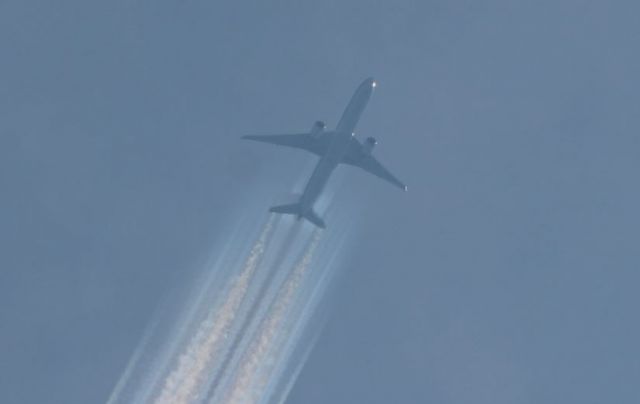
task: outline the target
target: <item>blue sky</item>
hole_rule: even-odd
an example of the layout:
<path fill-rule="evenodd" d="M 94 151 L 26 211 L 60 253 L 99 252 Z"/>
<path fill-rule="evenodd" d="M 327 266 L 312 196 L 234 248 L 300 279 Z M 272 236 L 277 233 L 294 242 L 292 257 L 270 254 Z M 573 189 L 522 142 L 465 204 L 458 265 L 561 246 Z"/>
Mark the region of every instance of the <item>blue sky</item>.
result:
<path fill-rule="evenodd" d="M 55 2 L 6 0 L 0 3 L 0 320 L 0 402 L 92 403 L 105 400 L 156 307 L 173 288 L 190 279 L 198 259 L 209 251 L 240 202 L 258 195 L 277 199 L 311 157 L 250 146 L 237 140 L 244 133 L 305 131 L 318 118 L 334 126 L 352 91 L 363 78 L 374 75 L 379 83 L 356 135 L 377 137 L 376 155 L 410 186 L 405 194 L 367 175 L 347 169 L 338 199 L 355 200 L 361 225 L 331 296 L 332 314 L 289 398 L 289 403 L 468 403 L 639 403 L 638 249 L 638 118 L 640 110 L 637 2 L 540 1 L 234 2 L 121 0 L 108 2 L 69 0 Z"/>

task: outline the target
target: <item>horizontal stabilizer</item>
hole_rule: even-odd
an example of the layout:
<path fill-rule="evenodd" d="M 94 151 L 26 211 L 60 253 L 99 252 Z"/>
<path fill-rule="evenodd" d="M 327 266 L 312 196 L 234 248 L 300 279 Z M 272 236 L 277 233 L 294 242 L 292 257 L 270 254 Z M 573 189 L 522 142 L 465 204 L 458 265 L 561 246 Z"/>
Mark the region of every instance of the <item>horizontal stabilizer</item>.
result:
<path fill-rule="evenodd" d="M 311 210 L 304 213 L 301 212 L 301 204 L 295 203 L 293 204 L 282 205 L 271 207 L 269 210 L 270 212 L 284 214 L 288 214 L 297 215 L 297 219 L 304 218 L 316 226 L 323 229 L 325 228 L 325 224 L 324 219 L 320 218 L 318 214 Z"/>
<path fill-rule="evenodd" d="M 290 214 L 299 214 L 300 212 L 300 206 L 297 202 L 293 204 L 281 205 L 272 207 L 268 210 L 273 213 Z"/>
<path fill-rule="evenodd" d="M 304 218 L 311 222 L 312 223 L 316 226 L 323 229 L 325 228 L 325 224 L 324 220 L 317 215 L 318 214 L 311 210 L 304 215 Z"/>

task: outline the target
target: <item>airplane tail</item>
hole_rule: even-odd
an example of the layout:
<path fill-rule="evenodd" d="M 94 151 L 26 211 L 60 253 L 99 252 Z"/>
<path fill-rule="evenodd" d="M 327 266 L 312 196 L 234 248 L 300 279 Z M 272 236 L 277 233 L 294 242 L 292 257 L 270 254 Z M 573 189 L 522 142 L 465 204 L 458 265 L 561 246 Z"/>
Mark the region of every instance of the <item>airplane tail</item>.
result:
<path fill-rule="evenodd" d="M 290 204 L 275 206 L 270 208 L 269 211 L 271 212 L 285 214 L 300 214 L 300 204 L 296 203 L 292 204 Z"/>
<path fill-rule="evenodd" d="M 301 206 L 298 202 L 293 204 L 289 204 L 276 206 L 270 208 L 269 211 L 274 213 L 287 214 L 297 215 L 298 219 L 303 217 L 316 226 L 323 229 L 325 228 L 325 223 L 323 219 L 316 213 L 312 210 L 302 213 Z"/>

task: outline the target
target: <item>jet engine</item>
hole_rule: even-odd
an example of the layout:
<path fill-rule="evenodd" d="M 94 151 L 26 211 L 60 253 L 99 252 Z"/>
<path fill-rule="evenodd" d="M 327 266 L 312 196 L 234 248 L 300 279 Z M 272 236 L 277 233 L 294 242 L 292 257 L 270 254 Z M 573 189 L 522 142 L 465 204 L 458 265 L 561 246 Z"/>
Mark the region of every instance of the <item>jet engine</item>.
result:
<path fill-rule="evenodd" d="M 377 143 L 377 140 L 373 137 L 367 137 L 363 145 L 363 148 L 366 153 L 370 154 Z"/>
<path fill-rule="evenodd" d="M 322 121 L 316 121 L 311 128 L 310 132 L 310 136 L 314 138 L 318 138 L 323 132 L 326 126 L 324 122 Z"/>

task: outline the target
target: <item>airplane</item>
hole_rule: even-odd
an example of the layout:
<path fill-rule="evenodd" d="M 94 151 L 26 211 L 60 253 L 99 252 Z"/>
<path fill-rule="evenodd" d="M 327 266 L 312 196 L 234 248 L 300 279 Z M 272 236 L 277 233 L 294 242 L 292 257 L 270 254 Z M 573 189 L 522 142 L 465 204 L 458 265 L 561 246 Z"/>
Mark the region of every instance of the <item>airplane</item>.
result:
<path fill-rule="evenodd" d="M 298 220 L 304 218 L 319 228 L 325 228 L 325 222 L 313 209 L 314 204 L 322 192 L 334 169 L 340 164 L 345 164 L 358 167 L 406 191 L 408 187 L 392 174 L 371 154 L 377 142 L 375 138 L 369 137 L 362 143 L 355 138 L 354 130 L 376 86 L 376 81 L 372 78 L 367 78 L 359 85 L 343 113 L 335 129 L 331 131 L 325 131 L 326 125 L 321 121 L 315 121 L 309 133 L 293 134 L 253 135 L 242 136 L 245 139 L 305 150 L 315 154 L 320 158 L 298 202 L 290 204 L 271 207 L 270 212 L 296 215 Z"/>

